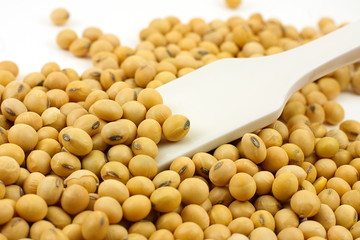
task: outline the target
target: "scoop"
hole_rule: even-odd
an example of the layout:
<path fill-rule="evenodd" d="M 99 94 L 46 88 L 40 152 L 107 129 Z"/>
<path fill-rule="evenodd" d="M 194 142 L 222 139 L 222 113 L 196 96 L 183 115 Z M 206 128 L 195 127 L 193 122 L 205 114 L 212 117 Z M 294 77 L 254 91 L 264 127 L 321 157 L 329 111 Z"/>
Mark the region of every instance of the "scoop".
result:
<path fill-rule="evenodd" d="M 160 170 L 167 168 L 174 159 L 181 156 L 191 156 L 198 152 L 207 152 L 214 149 L 222 144 L 230 142 L 239 138 L 244 134 L 267 126 L 279 118 L 285 104 L 290 96 L 307 84 L 337 69 L 360 60 L 360 21 L 357 21 L 301 46 L 278 54 L 268 56 L 252 58 L 229 58 L 219 60 L 204 66 L 186 75 L 157 88 L 163 97 L 164 103 L 170 107 L 174 113 L 183 114 L 190 119 L 191 126 L 188 135 L 178 142 L 164 142 L 159 145 L 159 153 L 156 158 Z"/>

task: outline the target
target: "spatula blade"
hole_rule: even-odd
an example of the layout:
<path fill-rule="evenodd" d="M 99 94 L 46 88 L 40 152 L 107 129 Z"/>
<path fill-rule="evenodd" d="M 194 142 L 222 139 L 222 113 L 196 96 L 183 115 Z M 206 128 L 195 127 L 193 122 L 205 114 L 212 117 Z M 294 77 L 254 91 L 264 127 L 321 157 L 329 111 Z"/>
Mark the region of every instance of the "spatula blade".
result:
<path fill-rule="evenodd" d="M 164 100 L 164 104 L 168 105 L 174 113 L 182 114 L 186 116 L 190 119 L 191 125 L 188 135 L 180 141 L 175 143 L 169 142 L 161 143 L 159 147 L 160 151 L 157 157 L 160 169 L 167 167 L 170 161 L 179 156 L 190 156 L 197 152 L 206 151 L 213 149 L 223 143 L 229 142 L 241 136 L 246 132 L 252 131 L 269 124 L 276 120 L 279 116 L 284 102 L 284 93 L 271 90 L 278 85 L 273 82 L 266 68 L 270 68 L 269 64 L 261 60 L 265 65 L 260 67 L 259 60 L 253 61 L 249 59 L 244 60 L 242 65 L 242 59 L 224 59 L 205 66 L 181 78 L 171 82 L 158 88 Z M 262 69 L 259 71 L 253 71 L 257 68 Z"/>

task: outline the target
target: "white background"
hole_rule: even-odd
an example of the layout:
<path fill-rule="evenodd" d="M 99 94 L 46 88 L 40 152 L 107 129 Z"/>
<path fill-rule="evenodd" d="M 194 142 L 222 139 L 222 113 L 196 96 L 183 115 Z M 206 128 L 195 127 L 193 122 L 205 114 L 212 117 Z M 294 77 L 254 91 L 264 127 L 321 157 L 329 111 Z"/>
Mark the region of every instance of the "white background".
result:
<path fill-rule="evenodd" d="M 114 33 L 120 38 L 122 45 L 133 47 L 139 42 L 138 34 L 152 19 L 172 15 L 177 16 L 185 23 L 194 17 L 200 17 L 208 21 L 215 19 L 225 20 L 236 15 L 246 18 L 253 13 L 261 13 L 265 19 L 272 18 L 277 18 L 287 25 L 292 25 L 299 29 L 305 26 L 315 26 L 320 17 L 328 16 L 333 18 L 337 23 L 350 22 L 360 19 L 360 0 L 354 0 L 244 0 L 239 8 L 235 9 L 226 8 L 225 0 L 183 0 L 179 1 L 169 0 L 67 0 L 60 1 L 50 0 L 0 0 L 0 61 L 11 60 L 17 63 L 20 69 L 19 80 L 28 73 L 40 70 L 43 64 L 52 61 L 58 62 L 61 68 L 72 67 L 80 73 L 91 66 L 90 61 L 73 57 L 69 52 L 60 49 L 56 44 L 55 39 L 58 32 L 65 28 L 72 28 L 80 35 L 85 28 L 91 26 L 99 27 L 106 33 Z M 360 96 L 350 93 L 342 93 L 336 100 L 345 107 L 345 119 L 355 119 L 360 121 Z M 65 7 L 70 13 L 70 19 L 66 25 L 59 27 L 52 24 L 49 17 L 52 10 L 59 7 Z"/>

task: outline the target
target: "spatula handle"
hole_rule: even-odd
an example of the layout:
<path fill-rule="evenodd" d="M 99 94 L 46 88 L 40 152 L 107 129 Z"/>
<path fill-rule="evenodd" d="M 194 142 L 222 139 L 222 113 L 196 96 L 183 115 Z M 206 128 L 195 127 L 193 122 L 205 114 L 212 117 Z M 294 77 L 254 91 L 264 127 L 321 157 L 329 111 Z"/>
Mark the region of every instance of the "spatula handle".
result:
<path fill-rule="evenodd" d="M 339 29 L 297 48 L 284 52 L 284 57 L 288 60 L 287 67 L 294 70 L 294 74 L 300 74 L 299 78 L 293 78 L 298 81 L 294 83 L 291 82 L 287 83 L 293 85 L 292 89 L 294 90 L 299 89 L 306 84 L 319 78 L 342 67 L 360 60 L 360 19 L 358 21 L 348 24 L 340 28 Z M 304 72 L 307 75 L 301 76 Z M 289 91 L 290 94 L 295 91 Z"/>

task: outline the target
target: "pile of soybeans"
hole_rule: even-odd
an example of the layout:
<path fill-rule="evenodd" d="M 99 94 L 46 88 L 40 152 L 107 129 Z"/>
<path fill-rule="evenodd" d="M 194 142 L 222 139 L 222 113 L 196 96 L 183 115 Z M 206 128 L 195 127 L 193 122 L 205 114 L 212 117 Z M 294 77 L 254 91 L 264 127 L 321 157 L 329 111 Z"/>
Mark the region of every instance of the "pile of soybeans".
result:
<path fill-rule="evenodd" d="M 341 240 L 360 239 L 360 222 L 358 218 L 360 211 L 360 121 L 344 119 L 344 108 L 333 100 L 344 90 L 360 93 L 360 66 L 354 64 L 341 68 L 303 87 L 288 100 L 280 118 L 273 123 L 230 143 L 225 143 L 210 152 L 201 152 L 189 157 L 185 156 L 175 159 L 167 170 L 159 171 L 156 161 L 159 142 L 168 141 L 177 144 L 190 130 L 191 120 L 180 114 L 173 114 L 155 88 L 219 59 L 238 57 L 258 57 L 275 54 L 294 48 L 342 27 L 326 16 L 318 20 L 317 27 L 306 27 L 300 30 L 274 19 L 266 19 L 256 13 L 245 19 L 240 16 L 206 22 L 198 17 L 184 23 L 174 16 L 155 19 L 139 33 L 140 43 L 134 48 L 123 46 L 119 38 L 96 27 L 89 27 L 78 33 L 70 29 L 61 30 L 56 38 L 57 45 L 77 57 L 88 58 L 94 66 L 81 73 L 70 67 L 62 69 L 56 62 L 49 62 L 18 80 L 19 69 L 14 61 L 2 59 L 0 63 L 0 239 L 81 240 L 105 239 L 110 240 L 285 240 Z M 65 9 L 58 9 L 50 15 L 55 25 L 63 25 L 70 15 Z"/>

